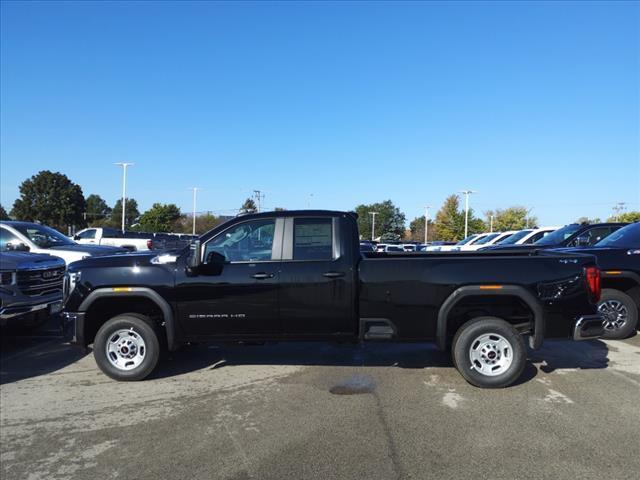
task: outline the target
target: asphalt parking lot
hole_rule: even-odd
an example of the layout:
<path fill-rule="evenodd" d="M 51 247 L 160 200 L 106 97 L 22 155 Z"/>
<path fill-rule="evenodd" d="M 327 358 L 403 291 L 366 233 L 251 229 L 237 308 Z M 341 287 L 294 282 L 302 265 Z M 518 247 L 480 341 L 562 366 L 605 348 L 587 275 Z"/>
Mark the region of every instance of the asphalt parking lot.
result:
<path fill-rule="evenodd" d="M 397 479 L 460 478 L 637 479 L 640 466 L 640 336 L 617 342 L 594 341 L 579 343 L 549 340 L 541 350 L 534 353 L 520 383 L 505 390 L 482 390 L 468 385 L 452 367 L 448 356 L 425 344 L 369 344 L 365 346 L 341 346 L 315 343 L 254 346 L 197 346 L 186 348 L 166 359 L 151 379 L 137 383 L 116 383 L 99 372 L 91 355 L 65 345 L 52 329 L 29 336 L 3 336 L 1 363 L 1 477 L 5 479 L 53 480 L 95 478 L 158 479 Z"/>

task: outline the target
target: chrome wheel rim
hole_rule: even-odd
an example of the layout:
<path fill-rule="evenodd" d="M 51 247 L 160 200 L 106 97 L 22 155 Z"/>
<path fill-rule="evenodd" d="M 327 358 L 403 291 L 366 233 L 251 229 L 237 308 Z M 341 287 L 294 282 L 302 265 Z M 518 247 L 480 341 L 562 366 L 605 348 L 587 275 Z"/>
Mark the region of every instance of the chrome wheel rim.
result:
<path fill-rule="evenodd" d="M 106 342 L 106 355 L 110 363 L 116 368 L 123 371 L 129 371 L 139 366 L 143 361 L 146 355 L 146 345 L 141 335 L 132 328 L 127 330 L 123 329 L 118 330 L 111 335 Z"/>
<path fill-rule="evenodd" d="M 628 317 L 628 311 L 625 304 L 617 300 L 611 300 L 603 301 L 598 307 L 598 311 L 603 315 L 603 325 L 606 330 L 619 330 L 626 324 Z"/>
<path fill-rule="evenodd" d="M 483 375 L 488 376 L 496 376 L 506 372 L 510 367 L 513 361 L 513 350 L 512 346 L 508 340 L 502 336 L 494 333 L 487 333 L 479 336 L 473 340 L 469 349 L 469 357 L 471 364 L 471 368 Z"/>

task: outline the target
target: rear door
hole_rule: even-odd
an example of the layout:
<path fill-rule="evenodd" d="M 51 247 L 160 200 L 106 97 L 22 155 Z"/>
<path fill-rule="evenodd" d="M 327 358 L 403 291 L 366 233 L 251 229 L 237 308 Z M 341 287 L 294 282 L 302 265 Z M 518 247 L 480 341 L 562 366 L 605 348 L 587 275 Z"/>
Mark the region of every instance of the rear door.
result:
<path fill-rule="evenodd" d="M 346 221 L 339 216 L 301 216 L 285 219 L 283 249 L 280 271 L 280 315 L 285 335 L 296 337 L 313 337 L 324 338 L 328 337 L 353 336 L 357 330 L 355 310 L 355 274 L 351 259 L 356 253 L 351 251 L 353 247 L 347 240 L 351 234 Z"/>

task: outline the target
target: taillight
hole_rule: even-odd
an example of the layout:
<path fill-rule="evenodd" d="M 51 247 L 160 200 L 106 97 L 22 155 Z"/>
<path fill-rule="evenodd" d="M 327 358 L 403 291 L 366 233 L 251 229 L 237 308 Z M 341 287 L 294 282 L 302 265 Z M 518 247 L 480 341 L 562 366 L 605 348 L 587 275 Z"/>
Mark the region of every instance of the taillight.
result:
<path fill-rule="evenodd" d="M 592 266 L 590 267 L 586 267 L 584 271 L 585 273 L 585 278 L 590 298 L 593 303 L 597 303 L 600 299 L 601 293 L 601 287 L 600 268 Z"/>
<path fill-rule="evenodd" d="M 153 247 L 153 240 L 149 239 L 148 241 L 147 239 L 146 245 L 147 243 L 147 247 L 150 251 Z"/>

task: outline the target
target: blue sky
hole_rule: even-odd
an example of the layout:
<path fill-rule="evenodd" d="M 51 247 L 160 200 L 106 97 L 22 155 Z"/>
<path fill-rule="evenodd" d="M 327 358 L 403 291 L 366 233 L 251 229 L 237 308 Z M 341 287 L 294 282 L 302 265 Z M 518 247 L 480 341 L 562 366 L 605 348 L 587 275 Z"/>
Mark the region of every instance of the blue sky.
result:
<path fill-rule="evenodd" d="M 565 224 L 583 215 L 607 217 L 616 202 L 626 202 L 629 209 L 640 209 L 640 7 L 638 3 L 377 2 L 332 3 L 2 2 L 1 20 L 0 201 L 9 210 L 22 180 L 44 169 L 63 172 L 83 187 L 84 194 L 98 193 L 112 205 L 120 195 L 121 171 L 113 162 L 136 162 L 129 172 L 128 191 L 144 210 L 154 202 L 175 203 L 188 212 L 191 208 L 191 186 L 200 186 L 198 209 L 226 213 L 239 206 L 254 188 L 266 192 L 265 207 L 353 209 L 357 204 L 391 199 L 411 218 L 422 214 L 425 203 L 438 208 L 447 195 L 468 187 L 478 191 L 470 203 L 478 211 L 524 204 L 545 224 Z"/>

